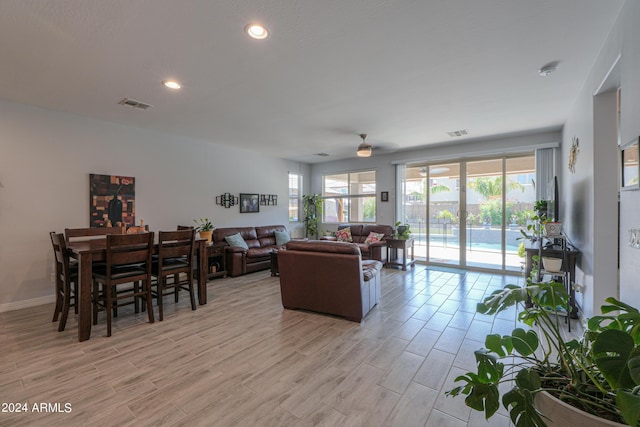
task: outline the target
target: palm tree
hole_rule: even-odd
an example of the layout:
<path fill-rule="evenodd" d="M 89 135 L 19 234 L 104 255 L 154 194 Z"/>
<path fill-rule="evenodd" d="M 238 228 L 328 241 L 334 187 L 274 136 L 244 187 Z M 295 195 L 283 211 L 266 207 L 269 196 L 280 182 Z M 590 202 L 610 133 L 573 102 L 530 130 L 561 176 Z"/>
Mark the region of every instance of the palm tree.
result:
<path fill-rule="evenodd" d="M 498 176 L 496 177 L 481 177 L 469 182 L 468 186 L 475 191 L 486 200 L 502 196 L 503 183 L 502 176 Z M 507 191 L 520 189 L 523 193 L 525 189 L 523 185 L 517 182 L 508 181 L 506 185 Z"/>

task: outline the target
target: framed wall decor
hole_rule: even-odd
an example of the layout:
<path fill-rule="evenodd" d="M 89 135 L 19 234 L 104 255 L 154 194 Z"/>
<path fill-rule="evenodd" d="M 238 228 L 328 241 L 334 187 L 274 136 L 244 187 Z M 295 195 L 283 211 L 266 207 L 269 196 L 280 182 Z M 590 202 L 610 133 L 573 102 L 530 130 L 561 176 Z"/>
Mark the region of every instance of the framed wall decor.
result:
<path fill-rule="evenodd" d="M 387 191 L 382 191 L 381 194 L 381 201 L 384 202 L 388 202 L 389 200 L 389 192 Z"/>
<path fill-rule="evenodd" d="M 639 183 L 640 174 L 639 149 L 640 137 L 637 137 L 620 147 L 621 157 L 621 189 L 626 190 L 636 190 L 640 188 Z"/>
<path fill-rule="evenodd" d="M 230 208 L 230 207 L 239 204 L 238 197 L 234 196 L 229 193 L 224 193 L 219 196 L 216 196 L 216 204 L 222 206 L 226 208 Z"/>
<path fill-rule="evenodd" d="M 131 226 L 135 225 L 135 177 L 108 175 L 90 174 L 90 227 L 94 228 L 99 227 L 104 227 L 109 225 L 116 226 L 120 223 L 123 225 Z"/>
<path fill-rule="evenodd" d="M 260 211 L 260 198 L 259 194 L 249 193 L 240 193 L 239 197 L 240 199 L 240 213 L 256 213 Z"/>

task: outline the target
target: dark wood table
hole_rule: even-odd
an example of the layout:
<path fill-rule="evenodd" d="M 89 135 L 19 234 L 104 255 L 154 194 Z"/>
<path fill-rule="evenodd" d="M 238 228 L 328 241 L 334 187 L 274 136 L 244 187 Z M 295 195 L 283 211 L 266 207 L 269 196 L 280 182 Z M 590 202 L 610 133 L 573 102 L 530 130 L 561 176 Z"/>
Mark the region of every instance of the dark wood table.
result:
<path fill-rule="evenodd" d="M 90 338 L 92 322 L 92 318 L 91 314 L 92 308 L 91 298 L 92 270 L 92 265 L 94 261 L 106 261 L 106 239 L 94 239 L 92 240 L 80 241 L 67 243 L 67 247 L 70 252 L 70 257 L 78 260 L 79 270 L 78 275 L 79 279 L 78 288 L 79 295 L 76 296 L 78 307 L 78 337 L 79 341 L 84 341 Z M 198 260 L 198 300 L 200 305 L 207 304 L 207 292 L 206 288 L 207 280 L 207 239 L 197 239 L 195 242 L 195 254 Z M 155 244 L 153 253 L 157 253 L 158 248 Z"/>
<path fill-rule="evenodd" d="M 401 266 L 402 270 L 406 271 L 407 267 L 414 265 L 415 261 L 414 250 L 414 238 L 386 238 L 387 250 L 387 261 L 385 265 L 387 268 L 391 266 Z M 402 251 L 402 257 L 400 260 L 398 251 Z M 410 249 L 410 258 L 408 255 Z"/>
<path fill-rule="evenodd" d="M 571 318 L 576 319 L 578 318 L 578 308 L 575 299 L 575 291 L 573 284 L 575 280 L 576 274 L 575 272 L 577 260 L 580 255 L 580 251 L 573 249 L 567 250 L 565 255 L 564 253 L 556 247 L 545 247 L 540 251 L 542 256 L 547 257 L 567 259 L 568 264 L 561 267 L 567 274 L 567 289 L 570 296 Z M 538 242 L 533 244 L 527 241 L 525 245 L 526 256 L 525 261 L 525 279 L 530 277 L 531 272 L 533 268 L 533 256 L 539 254 Z"/>

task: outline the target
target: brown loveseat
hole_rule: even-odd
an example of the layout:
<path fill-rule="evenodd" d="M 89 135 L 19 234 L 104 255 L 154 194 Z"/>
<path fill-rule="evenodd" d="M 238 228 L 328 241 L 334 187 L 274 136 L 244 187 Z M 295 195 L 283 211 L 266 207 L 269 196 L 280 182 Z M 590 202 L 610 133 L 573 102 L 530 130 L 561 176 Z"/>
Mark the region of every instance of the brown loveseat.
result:
<path fill-rule="evenodd" d="M 381 291 L 380 278 L 381 262 L 373 260 L 362 260 L 359 247 L 355 244 L 326 241 L 292 241 L 286 244 L 286 249 L 278 252 L 282 305 L 288 309 L 303 309 L 341 316 L 358 323 L 380 300 Z"/>
<path fill-rule="evenodd" d="M 393 235 L 393 228 L 388 225 L 374 225 L 352 224 L 342 224 L 338 226 L 338 230 L 350 228 L 353 242 L 357 244 L 361 251 L 363 259 L 371 259 L 380 261 L 385 264 L 387 257 L 387 249 L 385 239 Z M 371 232 L 379 233 L 384 235 L 383 239 L 378 242 L 366 244 L 365 241 Z"/>
<path fill-rule="evenodd" d="M 239 276 L 248 273 L 270 268 L 270 252 L 274 249 L 282 248 L 276 245 L 275 232 L 278 231 L 287 232 L 286 228 L 282 225 L 268 225 L 270 226 L 223 228 L 216 228 L 213 232 L 213 241 L 216 243 L 226 243 L 225 237 L 239 233 L 247 244 L 248 250 L 238 246 L 229 246 L 225 247 L 226 264 L 229 275 L 233 277 Z"/>

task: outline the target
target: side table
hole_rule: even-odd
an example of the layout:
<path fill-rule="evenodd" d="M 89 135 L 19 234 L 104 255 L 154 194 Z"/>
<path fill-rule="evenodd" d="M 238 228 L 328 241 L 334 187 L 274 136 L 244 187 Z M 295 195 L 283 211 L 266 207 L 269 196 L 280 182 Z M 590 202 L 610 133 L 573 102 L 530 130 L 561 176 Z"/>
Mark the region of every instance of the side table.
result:
<path fill-rule="evenodd" d="M 402 239 L 388 238 L 386 239 L 387 249 L 387 261 L 384 267 L 388 268 L 391 266 L 401 266 L 405 272 L 408 266 L 413 266 L 415 262 L 414 251 L 414 239 L 412 238 Z M 402 258 L 400 258 L 399 250 L 402 251 Z M 410 258 L 408 253 L 410 249 Z"/>
<path fill-rule="evenodd" d="M 226 277 L 227 273 L 226 269 L 225 244 L 219 243 L 213 243 L 208 245 L 207 246 L 207 280 L 217 277 Z"/>
<path fill-rule="evenodd" d="M 278 251 L 279 250 L 275 249 L 270 252 L 270 261 L 271 273 L 271 277 L 279 276 L 278 259 Z"/>

